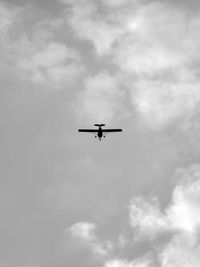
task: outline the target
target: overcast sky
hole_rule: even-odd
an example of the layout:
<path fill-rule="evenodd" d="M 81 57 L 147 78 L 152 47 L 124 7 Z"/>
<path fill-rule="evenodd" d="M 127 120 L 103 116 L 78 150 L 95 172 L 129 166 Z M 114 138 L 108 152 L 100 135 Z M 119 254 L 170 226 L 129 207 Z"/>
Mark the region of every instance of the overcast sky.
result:
<path fill-rule="evenodd" d="M 196 0 L 157 1 L 143 0 L 0 0 L 0 177 L 0 267 L 200 267 L 200 261 L 200 107 L 200 3 Z M 123 134 L 109 134 L 101 143 L 92 135 L 78 133 L 77 129 L 91 127 L 95 123 L 105 123 L 109 127 L 123 128 Z"/>

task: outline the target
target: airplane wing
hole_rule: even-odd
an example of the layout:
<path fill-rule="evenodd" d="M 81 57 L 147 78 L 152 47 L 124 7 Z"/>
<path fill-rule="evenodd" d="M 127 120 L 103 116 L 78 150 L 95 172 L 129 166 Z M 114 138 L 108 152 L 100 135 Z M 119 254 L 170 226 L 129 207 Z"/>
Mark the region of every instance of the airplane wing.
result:
<path fill-rule="evenodd" d="M 80 129 L 77 131 L 82 132 L 93 133 L 97 133 L 98 131 L 99 130 L 91 129 Z"/>
<path fill-rule="evenodd" d="M 118 132 L 122 132 L 122 129 L 102 129 L 103 132 L 106 133 Z"/>

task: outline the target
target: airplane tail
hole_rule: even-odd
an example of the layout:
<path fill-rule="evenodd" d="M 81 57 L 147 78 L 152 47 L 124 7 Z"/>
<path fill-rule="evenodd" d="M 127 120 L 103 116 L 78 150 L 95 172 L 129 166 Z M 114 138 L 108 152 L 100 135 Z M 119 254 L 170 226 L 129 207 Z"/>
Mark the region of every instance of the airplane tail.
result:
<path fill-rule="evenodd" d="M 105 126 L 105 124 L 94 124 L 94 126 L 99 126 L 97 127 Z"/>

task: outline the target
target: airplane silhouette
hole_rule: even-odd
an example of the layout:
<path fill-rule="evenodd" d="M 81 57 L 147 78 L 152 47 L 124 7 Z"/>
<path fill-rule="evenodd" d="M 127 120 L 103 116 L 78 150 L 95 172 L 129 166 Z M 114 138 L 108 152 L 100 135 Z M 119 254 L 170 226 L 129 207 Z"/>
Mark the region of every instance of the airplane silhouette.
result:
<path fill-rule="evenodd" d="M 122 129 L 102 129 L 103 126 L 105 126 L 105 124 L 94 124 L 94 126 L 100 127 L 97 129 L 79 129 L 78 131 L 80 132 L 95 133 L 95 138 L 99 137 L 98 138 L 101 142 L 102 137 L 106 138 L 105 137 L 105 134 L 108 133 L 118 132 L 122 132 Z"/>

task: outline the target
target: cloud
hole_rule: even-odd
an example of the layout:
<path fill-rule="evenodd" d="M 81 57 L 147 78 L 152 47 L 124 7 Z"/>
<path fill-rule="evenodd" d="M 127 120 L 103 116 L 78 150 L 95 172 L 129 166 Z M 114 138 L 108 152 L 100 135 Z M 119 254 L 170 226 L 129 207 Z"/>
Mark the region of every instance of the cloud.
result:
<path fill-rule="evenodd" d="M 200 166 L 192 166 L 186 170 L 182 169 L 177 171 L 175 175 L 179 180 L 173 191 L 171 202 L 164 212 L 161 212 L 157 200 L 154 199 L 149 202 L 141 198 L 137 198 L 133 200 L 129 208 L 130 214 L 130 222 L 138 241 L 142 238 L 152 239 L 163 233 L 171 233 L 172 236 L 166 244 L 157 250 L 157 255 L 161 263 L 162 267 L 194 266 L 199 266 L 200 262 L 200 245 L 199 241 L 200 225 L 199 205 L 200 205 Z"/>
<path fill-rule="evenodd" d="M 186 171 L 182 170 L 179 170 L 177 175 L 181 175 L 184 177 L 179 184 L 174 188 L 173 194 L 172 203 L 167 210 L 167 215 L 171 223 L 171 227 L 178 230 L 178 231 L 186 233 L 194 237 L 196 236 L 200 229 L 200 216 L 199 212 L 200 198 L 200 170 L 198 166 L 194 166 Z"/>
<path fill-rule="evenodd" d="M 196 267 L 200 265 L 200 248 L 199 243 L 197 244 L 192 244 L 189 238 L 181 234 L 179 234 L 174 237 L 166 246 L 159 256 L 160 257 L 160 261 L 161 267 L 176 267 L 180 266 L 187 267 Z"/>
<path fill-rule="evenodd" d="M 137 4 L 138 0 L 106 0 L 108 1 L 104 0 L 100 0 L 100 2 L 101 2 L 107 7 L 113 8 L 117 8 L 121 7 L 120 8 L 128 5 L 128 4 L 130 5 Z"/>
<path fill-rule="evenodd" d="M 20 56 L 16 65 L 22 70 L 29 75 L 30 79 L 35 82 L 46 82 L 50 83 L 59 88 L 67 82 L 75 78 L 83 69 L 81 65 L 79 56 L 74 49 L 68 47 L 64 44 L 52 41 L 48 42 L 41 46 L 36 44 L 30 44 L 29 40 L 25 40 L 26 44 L 22 45 L 22 47 L 25 45 L 32 46 L 29 53 Z"/>
<path fill-rule="evenodd" d="M 69 231 L 72 235 L 73 236 L 77 237 L 86 241 L 86 242 L 90 242 L 96 239 L 94 232 L 95 228 L 96 228 L 94 224 L 92 223 L 80 222 L 75 224 L 68 229 Z"/>
<path fill-rule="evenodd" d="M 58 32 L 60 26 L 61 28 L 63 18 L 59 20 L 57 19 L 42 18 L 33 23 L 33 19 L 24 14 L 32 14 L 34 11 L 32 6 L 24 6 L 19 9 L 13 5 L 4 5 L 0 3 L 0 14 L 2 14 L 0 21 L 0 29 L 4 34 L 1 35 L 0 43 L 1 53 L 1 58 L 5 66 L 9 65 L 14 72 L 22 78 L 37 84 L 43 84 L 57 89 L 62 88 L 71 82 L 75 81 L 84 71 L 84 67 L 81 61 L 80 53 L 69 45 L 69 42 L 65 43 L 62 39 L 61 41 Z"/>
<path fill-rule="evenodd" d="M 184 38 L 185 30 L 185 25 L 187 21 L 186 13 L 172 6 L 157 1 L 157 2 L 144 3 L 138 6 L 133 14 L 128 13 L 128 14 L 124 28 L 124 34 L 125 34 L 123 42 L 119 42 L 115 52 L 115 60 L 122 70 L 129 72 L 133 72 L 139 75 L 151 75 L 159 73 L 170 68 L 174 68 L 187 62 L 187 53 L 183 55 L 184 49 L 184 45 L 180 46 L 180 38 Z"/>
<path fill-rule="evenodd" d="M 154 236 L 157 234 L 167 231 L 175 231 L 183 233 L 188 235 L 193 236 L 200 230 L 200 217 L 199 213 L 200 197 L 200 170 L 198 166 L 194 166 L 187 170 L 179 170 L 176 175 L 180 175 L 184 176 L 179 182 L 176 186 L 173 191 L 171 204 L 168 206 L 164 212 L 161 212 L 158 201 L 155 197 L 149 201 L 147 201 L 140 197 L 133 199 L 129 208 L 130 221 L 131 225 L 138 235 L 149 237 Z"/>
<path fill-rule="evenodd" d="M 170 82 L 152 81 L 142 81 L 138 83 L 137 82 L 135 91 L 132 92 L 132 102 L 134 105 L 136 110 L 141 116 L 147 125 L 154 129 L 159 129 L 170 124 L 172 122 L 182 118 L 188 118 L 197 111 L 200 100 L 199 84 L 197 82 L 191 83 L 186 82 L 181 84 L 174 84 Z"/>
<path fill-rule="evenodd" d="M 185 11 L 177 8 L 170 4 L 158 2 L 153 2 L 139 6 L 136 10 L 135 15 L 129 17 L 127 25 L 127 34 L 121 43 L 119 44 L 114 52 L 114 61 L 125 74 L 130 76 L 130 89 L 132 96 L 132 103 L 134 108 L 145 123 L 153 129 L 159 129 L 169 125 L 178 119 L 183 119 L 188 113 L 191 117 L 198 108 L 200 99 L 199 88 L 199 80 L 197 75 L 199 63 L 198 57 L 199 53 L 198 48 L 200 39 L 196 34 L 199 25 L 197 17 L 189 17 Z"/>
<path fill-rule="evenodd" d="M 20 9 L 15 7 L 11 5 L 7 5 L 7 4 L 1 1 L 0 2 L 0 30 L 1 34 L 4 33 L 9 30 L 9 28 L 13 25 L 17 15 Z"/>
<path fill-rule="evenodd" d="M 124 113 L 124 110 L 122 102 L 124 98 L 124 92 L 121 88 L 117 78 L 107 73 L 103 73 L 92 77 L 88 77 L 85 83 L 85 87 L 83 92 L 78 93 L 76 105 L 77 111 L 81 118 L 88 121 L 93 122 L 102 122 L 109 123 L 117 114 Z"/>
<path fill-rule="evenodd" d="M 103 242 L 96 236 L 96 224 L 85 222 L 76 223 L 66 230 L 75 238 L 81 240 L 86 245 L 90 247 L 93 254 L 101 256 L 104 261 L 104 267 L 148 267 L 152 266 L 169 267 L 195 267 L 200 265 L 200 217 L 199 213 L 200 199 L 200 165 L 193 165 L 185 169 L 178 169 L 175 173 L 173 177 L 175 184 L 172 194 L 171 200 L 167 206 L 162 209 L 157 198 L 153 197 L 149 199 L 141 197 L 136 197 L 132 199 L 129 208 L 129 224 L 132 235 L 124 232 L 120 234 L 118 239 L 113 242 L 109 241 Z M 133 251 L 137 251 L 138 247 L 145 245 L 146 246 L 144 251 L 140 253 L 139 259 Z M 104 259 L 102 256 L 106 256 Z"/>
<path fill-rule="evenodd" d="M 200 38 L 198 33 L 200 28 L 199 14 L 191 14 L 185 9 L 170 2 L 152 1 L 112 1 L 114 0 L 106 1 L 103 0 L 95 3 L 90 1 L 76 1 L 73 5 L 71 1 L 67 1 L 71 8 L 67 13 L 67 20 L 75 33 L 80 39 L 89 41 L 94 47 L 98 58 L 108 54 L 109 64 L 112 63 L 109 68 L 118 68 L 117 75 L 121 75 L 124 86 L 132 95 L 130 100 L 135 115 L 135 110 L 140 119 L 150 128 L 158 130 L 170 125 L 177 120 L 181 120 L 189 116 L 193 116 L 198 108 L 200 100 L 200 95 L 198 89 L 200 85 L 198 77 L 199 69 L 199 50 Z"/>
<path fill-rule="evenodd" d="M 92 223 L 84 222 L 80 222 L 73 225 L 69 228 L 66 231 L 70 233 L 72 237 L 77 238 L 81 240 L 87 245 L 91 248 L 93 254 L 100 257 L 106 256 L 107 254 L 111 252 L 112 248 L 112 246 L 111 242 L 107 241 L 103 242 L 100 242 L 95 233 L 96 227 L 96 225 Z"/>
<path fill-rule="evenodd" d="M 146 260 L 138 260 L 130 262 L 129 262 L 126 260 L 113 260 L 106 262 L 104 266 L 105 267 L 146 267 L 150 266 L 150 262 Z"/>
<path fill-rule="evenodd" d="M 120 29 L 115 21 L 108 22 L 105 17 L 100 15 L 96 6 L 90 2 L 86 2 L 83 9 L 82 5 L 75 5 L 72 7 L 71 16 L 69 16 L 67 11 L 67 20 L 76 34 L 81 39 L 90 41 L 94 46 L 96 50 L 97 54 L 102 55 L 109 53 L 111 48 L 115 41 L 121 33 L 121 29 Z"/>
<path fill-rule="evenodd" d="M 137 197 L 133 198 L 129 207 L 129 220 L 133 235 L 132 239 L 126 240 L 129 243 L 124 246 L 120 246 L 120 253 L 117 248 L 119 244 L 115 243 L 115 257 L 106 261 L 104 267 L 134 267 L 142 266 L 179 267 L 179 266 L 188 267 L 195 267 L 200 265 L 200 240 L 199 236 L 200 232 L 200 217 L 199 213 L 200 199 L 200 165 L 193 165 L 186 169 L 178 169 L 174 175 L 174 179 L 176 182 L 172 195 L 172 199 L 168 206 L 162 211 L 156 196 L 149 200 L 141 197 Z M 150 244 L 147 250 L 141 255 L 139 259 L 129 260 L 122 256 L 126 254 L 126 250 L 130 251 L 132 246 L 135 251 L 138 244 L 145 244 L 146 242 Z M 160 239 L 163 234 L 166 238 Z M 122 257 L 116 256 L 120 254 Z"/>
<path fill-rule="evenodd" d="M 140 239 L 143 236 L 147 237 L 153 240 L 156 236 L 164 231 L 168 230 L 168 225 L 167 221 L 165 217 L 161 212 L 157 198 L 154 198 L 149 201 L 146 201 L 140 197 L 136 197 L 138 198 L 133 199 L 129 208 L 130 223 L 133 228 L 136 235 L 134 238 L 136 240 Z"/>

